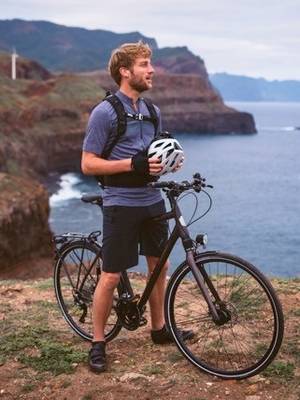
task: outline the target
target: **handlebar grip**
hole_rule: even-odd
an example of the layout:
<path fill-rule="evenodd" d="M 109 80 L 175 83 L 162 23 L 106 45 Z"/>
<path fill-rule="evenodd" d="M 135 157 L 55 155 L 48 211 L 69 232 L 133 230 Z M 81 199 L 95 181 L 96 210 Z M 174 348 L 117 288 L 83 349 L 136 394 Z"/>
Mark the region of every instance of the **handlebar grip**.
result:
<path fill-rule="evenodd" d="M 153 188 L 165 188 L 170 186 L 170 182 L 162 181 L 160 182 L 152 182 L 148 183 L 147 187 L 148 186 L 149 186 Z"/>

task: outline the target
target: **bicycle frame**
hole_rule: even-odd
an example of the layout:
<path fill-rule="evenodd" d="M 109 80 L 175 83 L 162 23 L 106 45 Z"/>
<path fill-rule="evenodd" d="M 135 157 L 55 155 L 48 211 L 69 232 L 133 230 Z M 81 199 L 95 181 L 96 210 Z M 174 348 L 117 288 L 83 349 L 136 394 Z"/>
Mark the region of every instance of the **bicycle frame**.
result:
<path fill-rule="evenodd" d="M 142 313 L 149 298 L 156 282 L 174 246 L 177 240 L 181 238 L 186 254 L 186 262 L 190 267 L 196 281 L 207 303 L 214 322 L 221 321 L 213 301 L 206 287 L 205 281 L 216 301 L 221 301 L 211 281 L 206 274 L 202 274 L 196 264 L 194 257 L 194 244 L 191 238 L 187 227 L 176 200 L 176 194 L 169 190 L 167 194 L 171 207 L 171 211 L 153 218 L 153 220 L 160 221 L 174 219 L 175 221 L 175 226 L 168 239 L 162 254 L 159 259 L 155 267 L 137 304 L 138 310 Z M 126 271 L 121 272 L 121 279 L 129 296 L 134 296 L 133 291 Z"/>

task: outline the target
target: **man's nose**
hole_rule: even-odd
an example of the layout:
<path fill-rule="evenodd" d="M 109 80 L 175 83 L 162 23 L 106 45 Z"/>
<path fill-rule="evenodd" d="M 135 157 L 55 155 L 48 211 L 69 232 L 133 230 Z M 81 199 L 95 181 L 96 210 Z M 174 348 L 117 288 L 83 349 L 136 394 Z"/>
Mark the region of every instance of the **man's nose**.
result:
<path fill-rule="evenodd" d="M 150 73 L 154 73 L 155 71 L 155 70 L 152 64 L 149 64 L 149 68 L 148 69 Z"/>

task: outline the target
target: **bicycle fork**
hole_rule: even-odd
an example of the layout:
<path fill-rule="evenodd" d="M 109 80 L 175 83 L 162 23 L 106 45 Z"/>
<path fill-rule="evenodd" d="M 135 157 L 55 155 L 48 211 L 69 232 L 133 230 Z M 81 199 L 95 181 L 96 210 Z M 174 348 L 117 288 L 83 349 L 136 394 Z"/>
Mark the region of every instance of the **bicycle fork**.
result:
<path fill-rule="evenodd" d="M 192 249 L 186 249 L 186 259 L 187 263 L 190 267 L 193 275 L 204 298 L 205 299 L 214 322 L 218 325 L 222 325 L 226 321 L 220 316 L 213 300 L 212 299 L 206 286 L 204 276 L 208 277 L 207 276 L 205 270 L 203 275 L 200 271 L 195 261 L 193 251 Z M 217 292 L 214 287 L 212 283 L 209 279 L 206 279 L 207 286 L 208 286 L 212 294 L 217 302 L 221 301 Z"/>

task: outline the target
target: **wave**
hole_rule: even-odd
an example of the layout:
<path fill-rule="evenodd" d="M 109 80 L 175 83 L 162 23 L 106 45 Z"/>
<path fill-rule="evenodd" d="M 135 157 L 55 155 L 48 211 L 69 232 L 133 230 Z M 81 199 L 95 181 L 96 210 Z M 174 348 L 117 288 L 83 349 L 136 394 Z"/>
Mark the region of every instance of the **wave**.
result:
<path fill-rule="evenodd" d="M 60 178 L 59 187 L 58 191 L 51 196 L 49 202 L 51 207 L 55 207 L 56 206 L 61 205 L 61 203 L 71 199 L 76 199 L 80 198 L 82 194 L 80 190 L 76 189 L 75 186 L 79 184 L 81 181 L 79 177 L 74 173 L 65 173 L 67 174 L 63 174 Z"/>
<path fill-rule="evenodd" d="M 271 131 L 283 131 L 288 132 L 300 130 L 300 127 L 290 126 L 285 126 L 281 127 L 275 126 L 260 126 L 259 125 L 258 130 Z"/>

